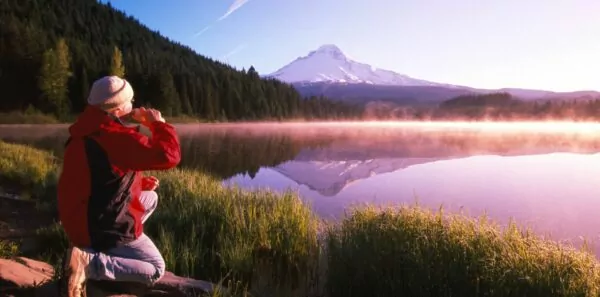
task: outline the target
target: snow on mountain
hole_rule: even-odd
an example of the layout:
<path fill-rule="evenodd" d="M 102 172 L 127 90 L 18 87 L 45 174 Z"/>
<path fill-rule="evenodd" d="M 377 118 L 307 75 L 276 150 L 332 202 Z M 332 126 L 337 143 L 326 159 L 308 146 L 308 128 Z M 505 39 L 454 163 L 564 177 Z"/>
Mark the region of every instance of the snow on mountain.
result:
<path fill-rule="evenodd" d="M 360 180 L 366 179 L 379 174 L 389 173 L 412 166 L 425 163 L 437 161 L 444 158 L 384 158 L 380 159 L 356 160 L 320 161 L 299 161 L 295 160 L 286 162 L 271 169 L 273 169 L 299 184 L 307 186 L 311 190 L 319 192 L 322 196 L 335 196 L 346 187 L 351 184 Z"/>
<path fill-rule="evenodd" d="M 313 83 L 317 82 L 348 83 L 348 84 L 359 83 L 377 85 L 408 86 L 439 86 L 452 87 L 452 85 L 442 84 L 414 78 L 388 70 L 378 69 L 370 65 L 351 60 L 337 46 L 330 44 L 326 44 L 311 52 L 306 56 L 297 58 L 297 59 L 273 73 L 265 76 L 275 78 L 288 83 Z"/>

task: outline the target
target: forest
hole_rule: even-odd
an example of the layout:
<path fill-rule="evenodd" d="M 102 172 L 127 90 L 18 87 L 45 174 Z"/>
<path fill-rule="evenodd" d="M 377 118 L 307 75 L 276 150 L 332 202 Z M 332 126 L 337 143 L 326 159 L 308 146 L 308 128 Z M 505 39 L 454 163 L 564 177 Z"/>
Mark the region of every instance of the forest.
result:
<path fill-rule="evenodd" d="M 580 121 L 595 121 L 600 120 L 600 98 L 586 97 L 569 100 L 564 99 L 542 100 L 534 100 L 528 101 L 517 98 L 508 93 L 499 92 L 487 94 L 468 94 L 455 97 L 433 106 L 405 106 L 382 101 L 369 103 L 365 108 L 364 119 L 406 120 L 465 120 L 469 121 L 492 120 L 510 121 L 527 120 L 557 120 Z"/>
<path fill-rule="evenodd" d="M 367 103 L 322 96 L 303 96 L 291 85 L 277 80 L 262 78 L 252 66 L 247 69 L 239 69 L 202 55 L 187 46 L 174 41 L 147 27 L 133 17 L 95 0 L 1 0 L 0 8 L 0 113 L 17 111 L 26 114 L 44 113 L 66 121 L 83 110 L 91 84 L 103 75 L 118 75 L 126 78 L 134 87 L 136 105 L 158 108 L 168 117 L 190 117 L 210 121 L 297 120 L 382 120 L 506 120 L 537 119 L 600 120 L 600 99 L 566 100 L 561 99 L 524 101 L 505 93 L 479 94 L 464 94 L 436 104 L 425 106 L 414 104 L 407 100 L 376 100 Z"/>
<path fill-rule="evenodd" d="M 97 79 L 105 75 L 119 75 L 130 81 L 134 88 L 136 105 L 158 108 L 167 116 L 192 116 L 208 120 L 225 121 L 268 119 L 342 119 L 355 118 L 361 115 L 362 108 L 319 96 L 303 97 L 291 86 L 277 80 L 261 78 L 252 65 L 247 69 L 238 69 L 199 54 L 189 47 L 174 41 L 147 27 L 133 17 L 95 0 L 1 0 L 0 5 L 0 88 L 2 92 L 0 103 L 0 112 L 35 110 L 61 118 L 66 118 L 83 110 L 91 84 Z"/>

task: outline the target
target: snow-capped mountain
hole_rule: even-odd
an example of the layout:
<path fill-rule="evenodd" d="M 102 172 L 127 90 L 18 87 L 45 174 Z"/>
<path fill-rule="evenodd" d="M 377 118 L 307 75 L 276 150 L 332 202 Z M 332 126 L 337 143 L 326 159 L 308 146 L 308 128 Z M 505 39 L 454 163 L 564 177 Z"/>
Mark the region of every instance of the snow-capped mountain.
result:
<path fill-rule="evenodd" d="M 550 91 L 508 88 L 496 89 L 482 89 L 464 86 L 433 82 L 382 69 L 378 69 L 370 65 L 353 60 L 344 54 L 342 50 L 333 44 L 326 44 L 311 52 L 307 55 L 296 59 L 287 65 L 274 72 L 263 77 L 276 79 L 294 85 L 301 95 L 306 97 L 323 95 L 330 98 L 365 104 L 370 101 L 386 99 L 395 103 L 410 104 L 437 104 L 443 101 L 462 95 L 477 93 L 482 94 L 497 92 L 507 92 L 521 100 L 531 100 L 546 99 L 550 100 L 571 99 L 594 96 L 600 96 L 600 91 L 554 92 Z"/>
<path fill-rule="evenodd" d="M 297 58 L 297 59 L 273 73 L 266 76 L 290 83 L 313 83 L 320 82 L 343 83 L 360 83 L 376 85 L 407 86 L 440 86 L 451 87 L 451 85 L 442 84 L 414 78 L 388 70 L 378 69 L 370 65 L 352 60 L 345 55 L 340 48 L 332 44 L 326 44 L 311 52 L 306 56 Z"/>

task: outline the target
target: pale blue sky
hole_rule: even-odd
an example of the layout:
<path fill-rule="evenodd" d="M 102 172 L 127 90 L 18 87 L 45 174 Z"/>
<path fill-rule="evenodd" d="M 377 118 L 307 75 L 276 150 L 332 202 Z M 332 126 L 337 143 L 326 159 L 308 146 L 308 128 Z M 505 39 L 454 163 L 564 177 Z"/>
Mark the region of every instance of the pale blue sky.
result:
<path fill-rule="evenodd" d="M 323 44 L 337 44 L 351 59 L 426 80 L 485 88 L 516 87 L 566 91 L 584 89 L 600 90 L 600 0 L 330 0 L 237 0 L 243 6 L 222 18 L 236 0 L 111 0 L 112 5 L 132 15 L 149 27 L 194 49 L 201 54 L 225 61 L 239 69 L 253 65 L 260 74 L 270 73 Z"/>

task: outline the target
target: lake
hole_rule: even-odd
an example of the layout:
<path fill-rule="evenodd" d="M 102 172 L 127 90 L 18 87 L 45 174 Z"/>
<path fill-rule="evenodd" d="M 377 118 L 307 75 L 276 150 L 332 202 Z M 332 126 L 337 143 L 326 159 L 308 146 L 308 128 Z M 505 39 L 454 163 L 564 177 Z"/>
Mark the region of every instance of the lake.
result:
<path fill-rule="evenodd" d="M 570 241 L 579 245 L 583 237 L 592 242 L 598 241 L 600 232 L 600 124 L 578 123 L 378 123 L 233 124 L 178 125 L 183 153 L 181 167 L 198 169 L 210 172 L 228 186 L 235 185 L 250 189 L 267 188 L 277 191 L 291 190 L 298 193 L 322 218 L 336 220 L 347 210 L 367 203 L 375 205 L 417 204 L 433 209 L 443 208 L 446 212 L 461 212 L 473 216 L 485 215 L 503 225 L 512 220 L 552 239 Z M 26 143 L 52 150 L 61 156 L 67 125 L 49 126 L 1 126 L 0 138 L 8 141 Z M 600 244 L 593 249 L 600 255 Z"/>

